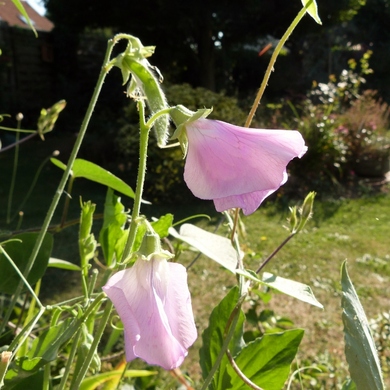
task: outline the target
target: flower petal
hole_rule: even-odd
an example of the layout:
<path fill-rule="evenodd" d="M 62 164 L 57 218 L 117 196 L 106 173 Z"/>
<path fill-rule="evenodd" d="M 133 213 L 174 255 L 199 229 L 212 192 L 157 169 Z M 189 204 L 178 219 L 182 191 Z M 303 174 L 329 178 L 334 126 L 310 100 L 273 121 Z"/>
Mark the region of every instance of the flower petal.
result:
<path fill-rule="evenodd" d="M 125 343 L 126 357 L 127 361 L 131 361 L 137 357 L 134 353 L 133 347 L 140 338 L 140 329 L 134 313 L 126 298 L 126 294 L 122 287 L 124 278 L 134 281 L 133 273 L 126 272 L 129 270 L 123 270 L 125 271 L 120 271 L 112 276 L 109 280 L 106 285 L 102 287 L 103 290 L 113 303 L 123 323 L 125 331 Z"/>
<path fill-rule="evenodd" d="M 249 215 L 254 212 L 258 208 L 265 198 L 272 194 L 276 189 L 273 190 L 260 191 L 239 195 L 235 195 L 218 199 L 214 199 L 214 203 L 217 211 L 220 212 L 233 208 L 242 208 L 244 215 Z"/>
<path fill-rule="evenodd" d="M 247 215 L 252 211 L 255 204 L 259 205 L 263 199 L 284 184 L 287 179 L 286 167 L 289 161 L 296 157 L 301 157 L 307 150 L 302 137 L 299 132 L 290 130 L 262 130 L 238 127 L 224 122 L 205 119 L 200 119 L 187 123 L 188 151 L 184 174 L 184 178 L 188 186 L 194 195 L 202 199 L 215 199 L 220 208 L 225 204 L 230 205 L 229 208 L 247 206 Z"/>
<path fill-rule="evenodd" d="M 186 273 L 185 268 L 178 264 L 169 263 L 164 259 L 153 258 L 149 261 L 138 260 L 132 268 L 119 272 L 112 277 L 103 289 L 112 301 L 124 325 L 125 332 L 126 356 L 128 362 L 136 357 L 140 357 L 148 363 L 158 365 L 168 370 L 178 367 L 183 361 L 187 353 L 187 349 L 195 340 L 197 335 L 192 313 L 190 296 L 186 282 Z M 172 302 L 172 299 L 177 299 L 177 302 Z M 169 273 L 173 270 L 173 276 Z M 181 293 L 179 298 L 176 294 Z"/>

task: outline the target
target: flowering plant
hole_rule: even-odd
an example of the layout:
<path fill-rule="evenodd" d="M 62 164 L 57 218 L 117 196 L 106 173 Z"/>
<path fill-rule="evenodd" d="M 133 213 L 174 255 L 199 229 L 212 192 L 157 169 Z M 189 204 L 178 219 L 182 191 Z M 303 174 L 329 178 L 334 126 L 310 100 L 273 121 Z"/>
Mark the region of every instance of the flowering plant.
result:
<path fill-rule="evenodd" d="M 302 157 L 307 149 L 300 133 L 293 130 L 270 130 L 249 128 L 277 56 L 294 27 L 307 12 L 319 23 L 316 2 L 303 0 L 304 6 L 277 46 L 245 127 L 240 127 L 207 118 L 212 108 L 191 111 L 181 105 L 169 106 L 161 86 L 161 78 L 157 68 L 149 62 L 155 48 L 143 46 L 139 39 L 127 34 L 119 34 L 109 41 L 101 72 L 84 121 L 67 164 L 52 157 L 51 162 L 64 172 L 39 233 L 29 232 L 11 235 L 0 244 L 0 292 L 11 296 L 0 325 L 0 335 L 7 341 L 2 348 L 0 363 L 0 386 L 9 389 L 25 388 L 70 390 L 120 387 L 125 378 L 153 376 L 155 371 L 130 369 L 129 363 L 138 358 L 150 365 L 173 371 L 188 390 L 192 385 L 178 370 L 198 336 L 192 308 L 186 268 L 179 264 L 169 237 L 202 253 L 234 275 L 238 281 L 211 313 L 209 324 L 203 333 L 200 360 L 203 380 L 199 387 L 203 389 L 283 388 L 290 374 L 290 368 L 304 333 L 301 328 L 260 335 L 249 342 L 244 339 L 245 316 L 242 308 L 249 294 L 261 296 L 261 289 L 273 289 L 322 309 L 308 285 L 264 272 L 264 267 L 285 244 L 303 229 L 312 213 L 315 193 L 309 193 L 300 208 L 290 208 L 289 235 L 277 249 L 253 270 L 247 268 L 239 232 L 241 208 L 245 216 L 254 213 L 264 199 L 285 183 L 288 177 L 286 167 L 291 160 Z M 76 158 L 106 75 L 115 67 L 120 69 L 128 97 L 136 100 L 139 117 L 139 166 L 135 190 L 117 177 L 93 163 Z M 230 239 L 184 222 L 177 231 L 171 213 L 150 221 L 141 212 L 147 163 L 149 137 L 152 130 L 159 146 L 166 147 L 168 142 L 177 140 L 186 159 L 184 177 L 189 189 L 200 199 L 213 199 L 217 212 L 223 212 L 230 234 Z M 68 182 L 67 193 L 71 193 L 73 182 L 81 176 L 108 187 L 104 208 L 103 220 L 98 239 L 92 232 L 96 204 L 81 201 L 78 244 L 80 263 L 75 264 L 51 257 L 53 238 L 49 229 L 55 210 Z M 344 265 L 342 279 L 345 286 L 344 312 L 347 335 L 353 335 L 360 343 L 347 341 L 348 345 L 367 352 L 369 363 L 358 365 L 354 363 L 355 351 L 349 355 L 352 369 L 357 378 L 362 377 L 359 368 L 363 366 L 363 381 L 368 384 L 372 375 L 378 384 L 382 381 L 372 364 L 376 362 L 375 350 L 361 345 L 371 341 L 366 332 L 359 332 L 359 326 L 367 325 Z M 79 272 L 83 295 L 57 304 L 44 305 L 39 296 L 40 280 L 48 266 Z M 103 371 L 101 355 L 109 354 L 123 332 L 126 362 L 120 361 L 115 369 Z M 18 322 L 15 337 L 7 331 L 20 297 L 27 290 L 31 296 L 27 315 Z M 36 134 L 41 135 L 51 130 L 64 104 L 62 103 L 43 113 Z M 115 192 L 133 199 L 131 212 L 126 210 Z M 69 199 L 67 196 L 61 222 L 54 230 L 66 228 Z M 113 47 L 123 39 L 127 44 L 125 50 L 112 59 Z M 106 331 L 109 339 L 103 352 L 98 348 Z M 170 136 L 168 125 L 172 119 L 177 130 Z M 40 328 L 40 320 L 48 318 L 49 326 Z M 147 118 L 145 112 L 147 107 L 152 114 Z M 99 266 L 92 269 L 93 258 Z"/>

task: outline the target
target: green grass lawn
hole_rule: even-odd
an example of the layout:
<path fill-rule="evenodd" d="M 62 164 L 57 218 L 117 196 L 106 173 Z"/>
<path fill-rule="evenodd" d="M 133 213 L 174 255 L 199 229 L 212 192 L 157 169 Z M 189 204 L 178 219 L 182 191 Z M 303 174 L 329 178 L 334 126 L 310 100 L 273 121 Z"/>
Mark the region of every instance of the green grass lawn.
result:
<path fill-rule="evenodd" d="M 344 351 L 343 327 L 341 317 L 341 297 L 340 268 L 343 261 L 347 259 L 349 273 L 369 318 L 375 318 L 382 313 L 390 311 L 390 249 L 389 245 L 390 229 L 390 198 L 387 194 L 369 197 L 315 202 L 313 217 L 302 232 L 293 238 L 271 261 L 264 270 L 282 277 L 289 278 L 310 285 L 316 297 L 324 306 L 324 311 L 281 294 L 275 294 L 269 303 L 262 305 L 261 309 L 274 310 L 276 316 L 287 317 L 293 320 L 295 327 L 305 328 L 305 334 L 296 363 L 300 367 L 313 364 L 322 367 L 324 373 L 304 381 L 304 388 L 327 389 L 337 389 L 340 384 L 348 375 Z M 247 236 L 243 246 L 247 254 L 244 261 L 247 268 L 256 269 L 259 265 L 287 236 L 289 232 L 282 226 L 287 224 L 288 211 L 283 211 L 269 203 L 252 215 L 243 218 Z M 228 273 L 213 265 L 206 258 L 201 258 L 190 274 L 189 278 L 192 285 L 193 298 L 199 320 L 202 326 L 206 326 L 209 309 L 205 302 L 215 305 L 234 281 Z M 389 331 L 386 327 L 387 332 L 383 340 L 387 347 L 382 356 L 389 358 Z M 387 361 L 383 367 L 389 384 Z"/>
<path fill-rule="evenodd" d="M 390 229 L 390 196 L 385 194 L 353 199 L 324 200 L 315 202 L 313 217 L 303 231 L 287 244 L 266 267 L 265 271 L 310 285 L 319 301 L 324 305 L 324 311 L 280 294 L 273 294 L 271 301 L 261 307 L 274 310 L 276 316 L 289 317 L 297 327 L 305 328 L 306 332 L 296 363 L 298 367 L 314 364 L 323 365 L 324 373 L 306 381 L 304 388 L 323 389 L 336 389 L 347 375 L 347 368 L 343 352 L 344 348 L 341 314 L 340 266 L 347 259 L 349 273 L 369 318 L 374 318 L 384 312 L 390 312 L 390 249 L 389 245 Z M 282 225 L 287 224 L 288 208 L 277 207 L 280 202 L 269 201 L 252 215 L 242 218 L 247 237 L 241 242 L 246 255 L 244 260 L 246 268 L 255 269 L 283 240 L 289 233 Z M 199 334 L 205 329 L 211 310 L 235 283 L 235 278 L 212 261 L 202 256 L 189 271 L 189 281 Z M 41 225 L 61 174 L 55 166 L 46 165 L 26 209 L 22 229 Z M 37 141 L 21 147 L 21 158 L 13 204 L 17 205 L 23 198 L 41 161 L 53 150 L 59 147 L 54 141 L 45 145 Z M 146 215 L 158 217 L 168 211 L 174 213 L 176 221 L 199 212 L 211 213 L 211 222 L 200 221 L 200 225 L 212 231 L 221 218 L 214 210 L 210 201 L 169 207 L 158 205 L 146 206 L 143 211 Z M 48 301 L 60 298 L 61 294 L 72 295 L 78 293 L 79 285 L 77 275 L 71 277 L 64 270 L 60 277 L 51 270 L 44 279 L 43 290 Z M 2 206 L 0 216 L 0 230 L 15 230 L 16 220 L 11 225 L 5 222 L 13 152 L 0 154 L 0 201 Z M 80 180 L 73 190 L 70 217 L 77 217 L 79 210 L 79 196 L 98 203 L 98 212 L 102 212 L 105 188 Z M 54 256 L 77 263 L 77 226 L 55 235 Z M 199 379 L 198 352 L 201 341 L 199 337 L 183 367 L 195 380 Z M 388 330 L 386 337 L 387 348 L 383 355 L 389 357 L 389 341 L 390 335 Z M 182 260 L 187 266 L 194 254 L 184 256 Z M 390 385 L 388 368 L 384 366 L 387 384 Z M 126 206 L 131 207 L 130 199 L 124 199 Z M 58 222 L 60 211 L 55 217 Z M 224 234 L 224 226 L 219 230 Z M 296 202 L 289 202 L 292 207 Z"/>

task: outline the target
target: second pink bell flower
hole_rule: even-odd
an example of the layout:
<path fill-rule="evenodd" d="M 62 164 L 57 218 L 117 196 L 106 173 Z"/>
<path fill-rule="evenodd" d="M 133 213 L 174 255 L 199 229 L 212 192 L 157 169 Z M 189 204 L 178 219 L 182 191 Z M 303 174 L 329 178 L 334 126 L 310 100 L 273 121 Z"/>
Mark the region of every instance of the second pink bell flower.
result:
<path fill-rule="evenodd" d="M 187 284 L 187 273 L 185 267 L 180 264 L 168 262 L 162 255 L 154 254 L 147 260 L 139 258 L 131 268 L 118 272 L 111 277 L 103 289 L 114 305 L 124 325 L 126 360 L 130 361 L 138 357 L 153 365 L 158 365 L 167 370 L 177 368 L 183 361 L 187 354 L 187 350 L 193 343 L 197 337 L 197 333 L 192 312 L 191 299 Z"/>
<path fill-rule="evenodd" d="M 201 118 L 194 121 L 189 121 L 184 125 L 188 142 L 188 148 L 184 174 L 185 182 L 195 196 L 202 199 L 213 199 L 217 211 L 221 212 L 231 208 L 241 208 L 246 216 L 253 213 L 267 196 L 271 194 L 287 181 L 286 165 L 295 157 L 302 157 L 307 150 L 303 139 L 299 131 L 287 130 L 267 130 L 238 127 L 225 122 Z"/>

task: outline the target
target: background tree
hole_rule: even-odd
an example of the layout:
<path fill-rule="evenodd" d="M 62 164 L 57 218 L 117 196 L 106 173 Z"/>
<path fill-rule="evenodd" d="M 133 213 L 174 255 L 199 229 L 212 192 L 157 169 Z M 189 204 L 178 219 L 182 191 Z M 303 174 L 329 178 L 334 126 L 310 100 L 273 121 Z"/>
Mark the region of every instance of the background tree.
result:
<path fill-rule="evenodd" d="M 112 0 L 109 4 L 92 0 L 44 0 L 48 11 L 48 15 L 54 22 L 58 30 L 71 32 L 76 35 L 88 29 L 111 28 L 113 32 L 125 32 L 138 36 L 144 44 L 158 46 L 153 60 L 172 83 L 188 82 L 195 86 L 202 86 L 212 90 L 226 90 L 230 92 L 247 94 L 249 90 L 257 89 L 268 61 L 267 55 L 259 57 L 257 52 L 273 38 L 279 38 L 302 6 L 300 1 L 287 2 L 283 0 L 243 0 L 239 2 L 230 0 L 207 0 L 183 2 L 179 0 L 145 0 L 141 1 L 127 0 Z M 365 0 L 331 0 L 319 2 L 320 13 L 324 26 L 318 26 L 308 17 L 301 23 L 288 42 L 289 55 L 279 60 L 277 66 L 281 67 L 276 81 L 271 78 L 269 92 L 283 93 L 287 90 L 301 89 L 309 86 L 314 77 L 326 78 L 333 69 L 331 54 L 335 46 L 344 47 L 351 35 L 365 45 L 369 45 L 356 27 L 353 17 L 358 14 L 363 21 L 365 13 L 359 13 L 360 8 L 365 4 Z M 370 9 L 378 11 L 383 4 L 387 4 L 388 0 L 374 0 L 375 6 L 370 5 Z M 381 22 L 386 24 L 389 15 L 382 14 Z"/>

